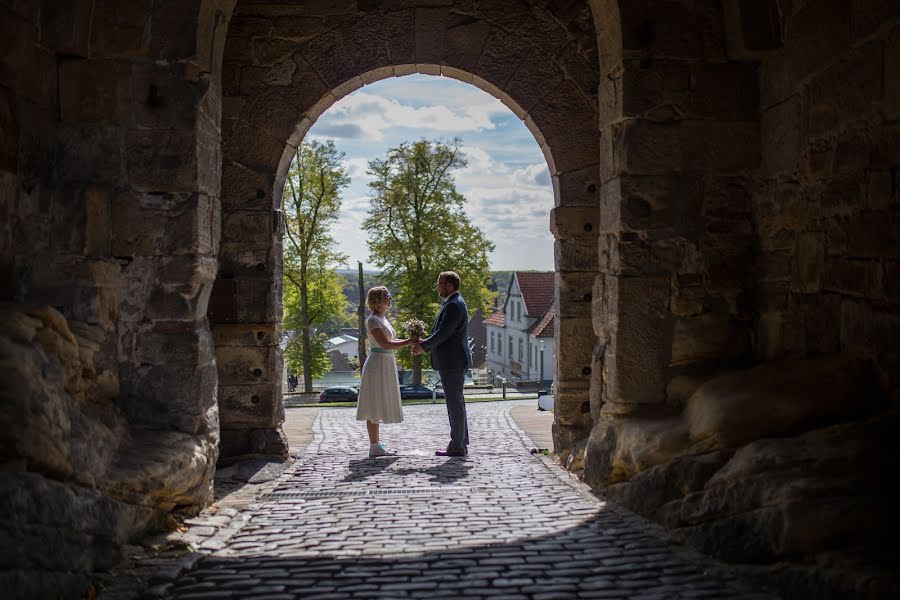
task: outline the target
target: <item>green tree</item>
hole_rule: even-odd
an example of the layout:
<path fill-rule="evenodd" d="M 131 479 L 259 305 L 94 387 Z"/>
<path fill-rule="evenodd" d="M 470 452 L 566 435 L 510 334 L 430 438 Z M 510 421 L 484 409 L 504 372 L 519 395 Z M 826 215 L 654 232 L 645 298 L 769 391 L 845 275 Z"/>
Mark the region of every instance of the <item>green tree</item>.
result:
<path fill-rule="evenodd" d="M 299 350 L 294 346 L 293 353 L 300 352 L 299 362 L 294 363 L 302 368 L 304 392 L 311 392 L 313 375 L 324 373 L 319 369 L 325 364 L 315 347 L 320 341 L 314 334 L 314 326 L 341 314 L 345 302 L 339 277 L 333 270 L 346 262 L 346 257 L 335 250 L 335 242 L 329 232 L 330 226 L 339 219 L 342 191 L 350 181 L 341 163 L 344 155 L 336 150 L 333 140 L 322 143 L 313 141 L 301 143 L 290 166 L 284 187 L 282 205 L 286 228 L 284 255 L 284 320 L 286 329 L 299 331 Z"/>
<path fill-rule="evenodd" d="M 324 334 L 312 334 L 310 338 L 311 371 L 314 378 L 320 377 L 332 369 L 332 363 L 325 346 L 328 337 Z M 298 335 L 291 337 L 285 350 L 285 363 L 292 373 L 304 372 L 304 351 L 302 343 L 302 336 Z"/>
<path fill-rule="evenodd" d="M 369 161 L 371 207 L 363 226 L 368 234 L 370 254 L 369 261 L 383 270 L 382 279 L 394 292 L 399 324 L 409 318 L 418 318 L 430 325 L 436 317 L 441 303 L 434 288 L 440 271 L 454 270 L 462 277 L 460 290 L 472 312 L 479 308 L 488 308 L 494 296 L 488 287 L 491 280 L 487 255 L 495 248 L 482 231 L 471 223 L 464 210 L 466 199 L 456 190 L 453 173 L 466 165 L 459 138 L 448 142 L 424 140 L 407 142 L 389 150 L 385 158 Z M 414 357 L 406 347 L 398 356 L 402 365 L 412 367 L 414 382 L 421 382 L 422 356 Z"/>
<path fill-rule="evenodd" d="M 306 374 L 303 341 L 303 319 L 301 307 L 301 289 L 294 285 L 285 285 L 283 293 L 283 307 L 284 311 L 283 324 L 286 331 L 295 333 L 290 335 L 285 353 L 285 362 L 290 371 L 297 374 Z M 307 278 L 307 296 L 309 306 L 314 307 L 312 315 L 334 315 L 341 312 L 346 301 L 343 296 L 340 276 L 332 271 L 324 271 Z M 314 321 L 320 325 L 314 332 L 315 325 L 311 325 L 309 335 L 309 370 L 310 380 L 321 377 L 333 367 L 324 345 L 328 338 L 324 328 L 328 321 Z"/>

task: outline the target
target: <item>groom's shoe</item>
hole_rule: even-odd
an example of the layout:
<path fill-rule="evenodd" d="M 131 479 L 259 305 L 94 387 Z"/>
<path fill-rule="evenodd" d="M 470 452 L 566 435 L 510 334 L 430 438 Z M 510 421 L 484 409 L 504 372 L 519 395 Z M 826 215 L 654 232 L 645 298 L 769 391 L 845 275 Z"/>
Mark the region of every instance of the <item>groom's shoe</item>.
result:
<path fill-rule="evenodd" d="M 435 452 L 435 456 L 450 457 L 463 457 L 468 454 L 467 449 L 459 450 L 454 450 L 449 448 L 445 450 L 439 450 Z"/>

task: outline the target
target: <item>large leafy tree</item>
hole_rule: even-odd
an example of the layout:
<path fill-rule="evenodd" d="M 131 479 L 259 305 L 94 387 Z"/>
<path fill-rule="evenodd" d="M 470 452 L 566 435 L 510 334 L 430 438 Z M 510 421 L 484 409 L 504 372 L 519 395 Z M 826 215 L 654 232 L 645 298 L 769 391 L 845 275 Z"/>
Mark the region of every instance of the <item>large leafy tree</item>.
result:
<path fill-rule="evenodd" d="M 345 303 L 340 278 L 333 270 L 346 262 L 346 257 L 335 250 L 335 241 L 330 234 L 330 227 L 339 217 L 343 190 L 350 182 L 342 164 L 343 154 L 337 151 L 332 140 L 323 143 L 315 141 L 303 142 L 297 149 L 285 182 L 282 200 L 286 231 L 284 249 L 284 320 L 286 329 L 299 331 L 299 343 L 292 338 L 288 348 L 288 364 L 302 367 L 304 392 L 312 392 L 312 379 L 330 367 L 320 339 L 314 336 L 314 327 L 341 314 Z"/>
<path fill-rule="evenodd" d="M 371 263 L 383 269 L 383 279 L 394 291 L 396 311 L 401 322 L 409 318 L 418 318 L 430 325 L 436 317 L 441 304 L 434 288 L 440 271 L 454 270 L 462 277 L 460 290 L 472 311 L 489 306 L 494 296 L 487 286 L 490 280 L 488 255 L 495 247 L 479 228 L 472 225 L 464 210 L 467 199 L 456 190 L 453 173 L 466 165 L 459 138 L 448 142 L 422 139 L 413 143 L 406 142 L 388 151 L 386 157 L 370 161 L 368 172 L 373 179 L 369 184 L 371 207 L 363 226 L 368 234 Z M 413 368 L 415 383 L 421 382 L 422 356 L 413 357 L 408 348 L 399 354 L 401 363 Z"/>
<path fill-rule="evenodd" d="M 283 297 L 284 316 L 283 321 L 285 331 L 300 332 L 289 337 L 285 353 L 285 363 L 292 373 L 305 373 L 309 372 L 310 380 L 321 377 L 333 367 L 325 346 L 328 336 L 321 332 L 314 333 L 310 331 L 308 336 L 302 335 L 304 324 L 302 313 L 300 288 L 293 284 L 284 286 Z M 331 315 L 328 319 L 311 321 L 318 324 L 321 329 L 326 329 L 330 320 L 334 319 L 343 312 L 346 301 L 341 286 L 341 277 L 332 271 L 323 271 L 307 277 L 307 296 L 311 316 L 317 319 L 322 315 Z M 304 344 L 304 338 L 308 343 L 308 354 Z"/>

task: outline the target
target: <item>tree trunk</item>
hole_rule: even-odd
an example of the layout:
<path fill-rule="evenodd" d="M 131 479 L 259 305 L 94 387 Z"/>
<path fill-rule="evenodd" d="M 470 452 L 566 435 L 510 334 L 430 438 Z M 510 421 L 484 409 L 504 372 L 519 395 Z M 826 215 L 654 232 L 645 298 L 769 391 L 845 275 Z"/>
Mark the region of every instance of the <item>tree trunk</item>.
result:
<path fill-rule="evenodd" d="M 305 269 L 301 271 L 300 291 L 301 293 L 301 321 L 303 366 L 304 393 L 312 393 L 312 382 L 311 363 L 312 359 L 311 352 L 310 329 L 308 299 L 308 293 Z"/>
<path fill-rule="evenodd" d="M 358 277 L 359 295 L 358 318 L 359 329 L 358 344 L 359 365 L 361 370 L 366 360 L 366 338 L 367 334 L 365 324 L 365 297 L 363 271 L 363 264 L 358 260 Z"/>

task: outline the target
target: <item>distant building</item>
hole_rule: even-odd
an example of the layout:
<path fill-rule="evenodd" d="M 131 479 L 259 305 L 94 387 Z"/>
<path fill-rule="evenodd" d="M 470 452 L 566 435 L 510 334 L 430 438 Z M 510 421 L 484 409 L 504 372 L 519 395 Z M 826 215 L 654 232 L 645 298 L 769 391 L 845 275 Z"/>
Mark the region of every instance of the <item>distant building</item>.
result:
<path fill-rule="evenodd" d="M 557 311 L 554 303 L 555 287 L 555 272 L 515 271 L 512 276 L 504 306 L 483 322 L 486 332 L 486 362 L 489 373 L 506 378 L 511 383 L 540 381 L 543 373 L 543 380 L 548 382 L 554 379 L 555 334 L 554 330 Z"/>
<path fill-rule="evenodd" d="M 468 342 L 472 353 L 472 369 L 479 370 L 485 368 L 487 357 L 487 332 L 484 323 L 484 315 L 482 310 L 478 309 L 473 313 L 468 322 L 467 331 Z"/>
<path fill-rule="evenodd" d="M 331 338 L 325 342 L 324 346 L 329 353 L 337 352 L 341 354 L 347 359 L 353 358 L 358 359 L 359 355 L 358 344 L 358 338 L 347 334 L 342 334 Z"/>

